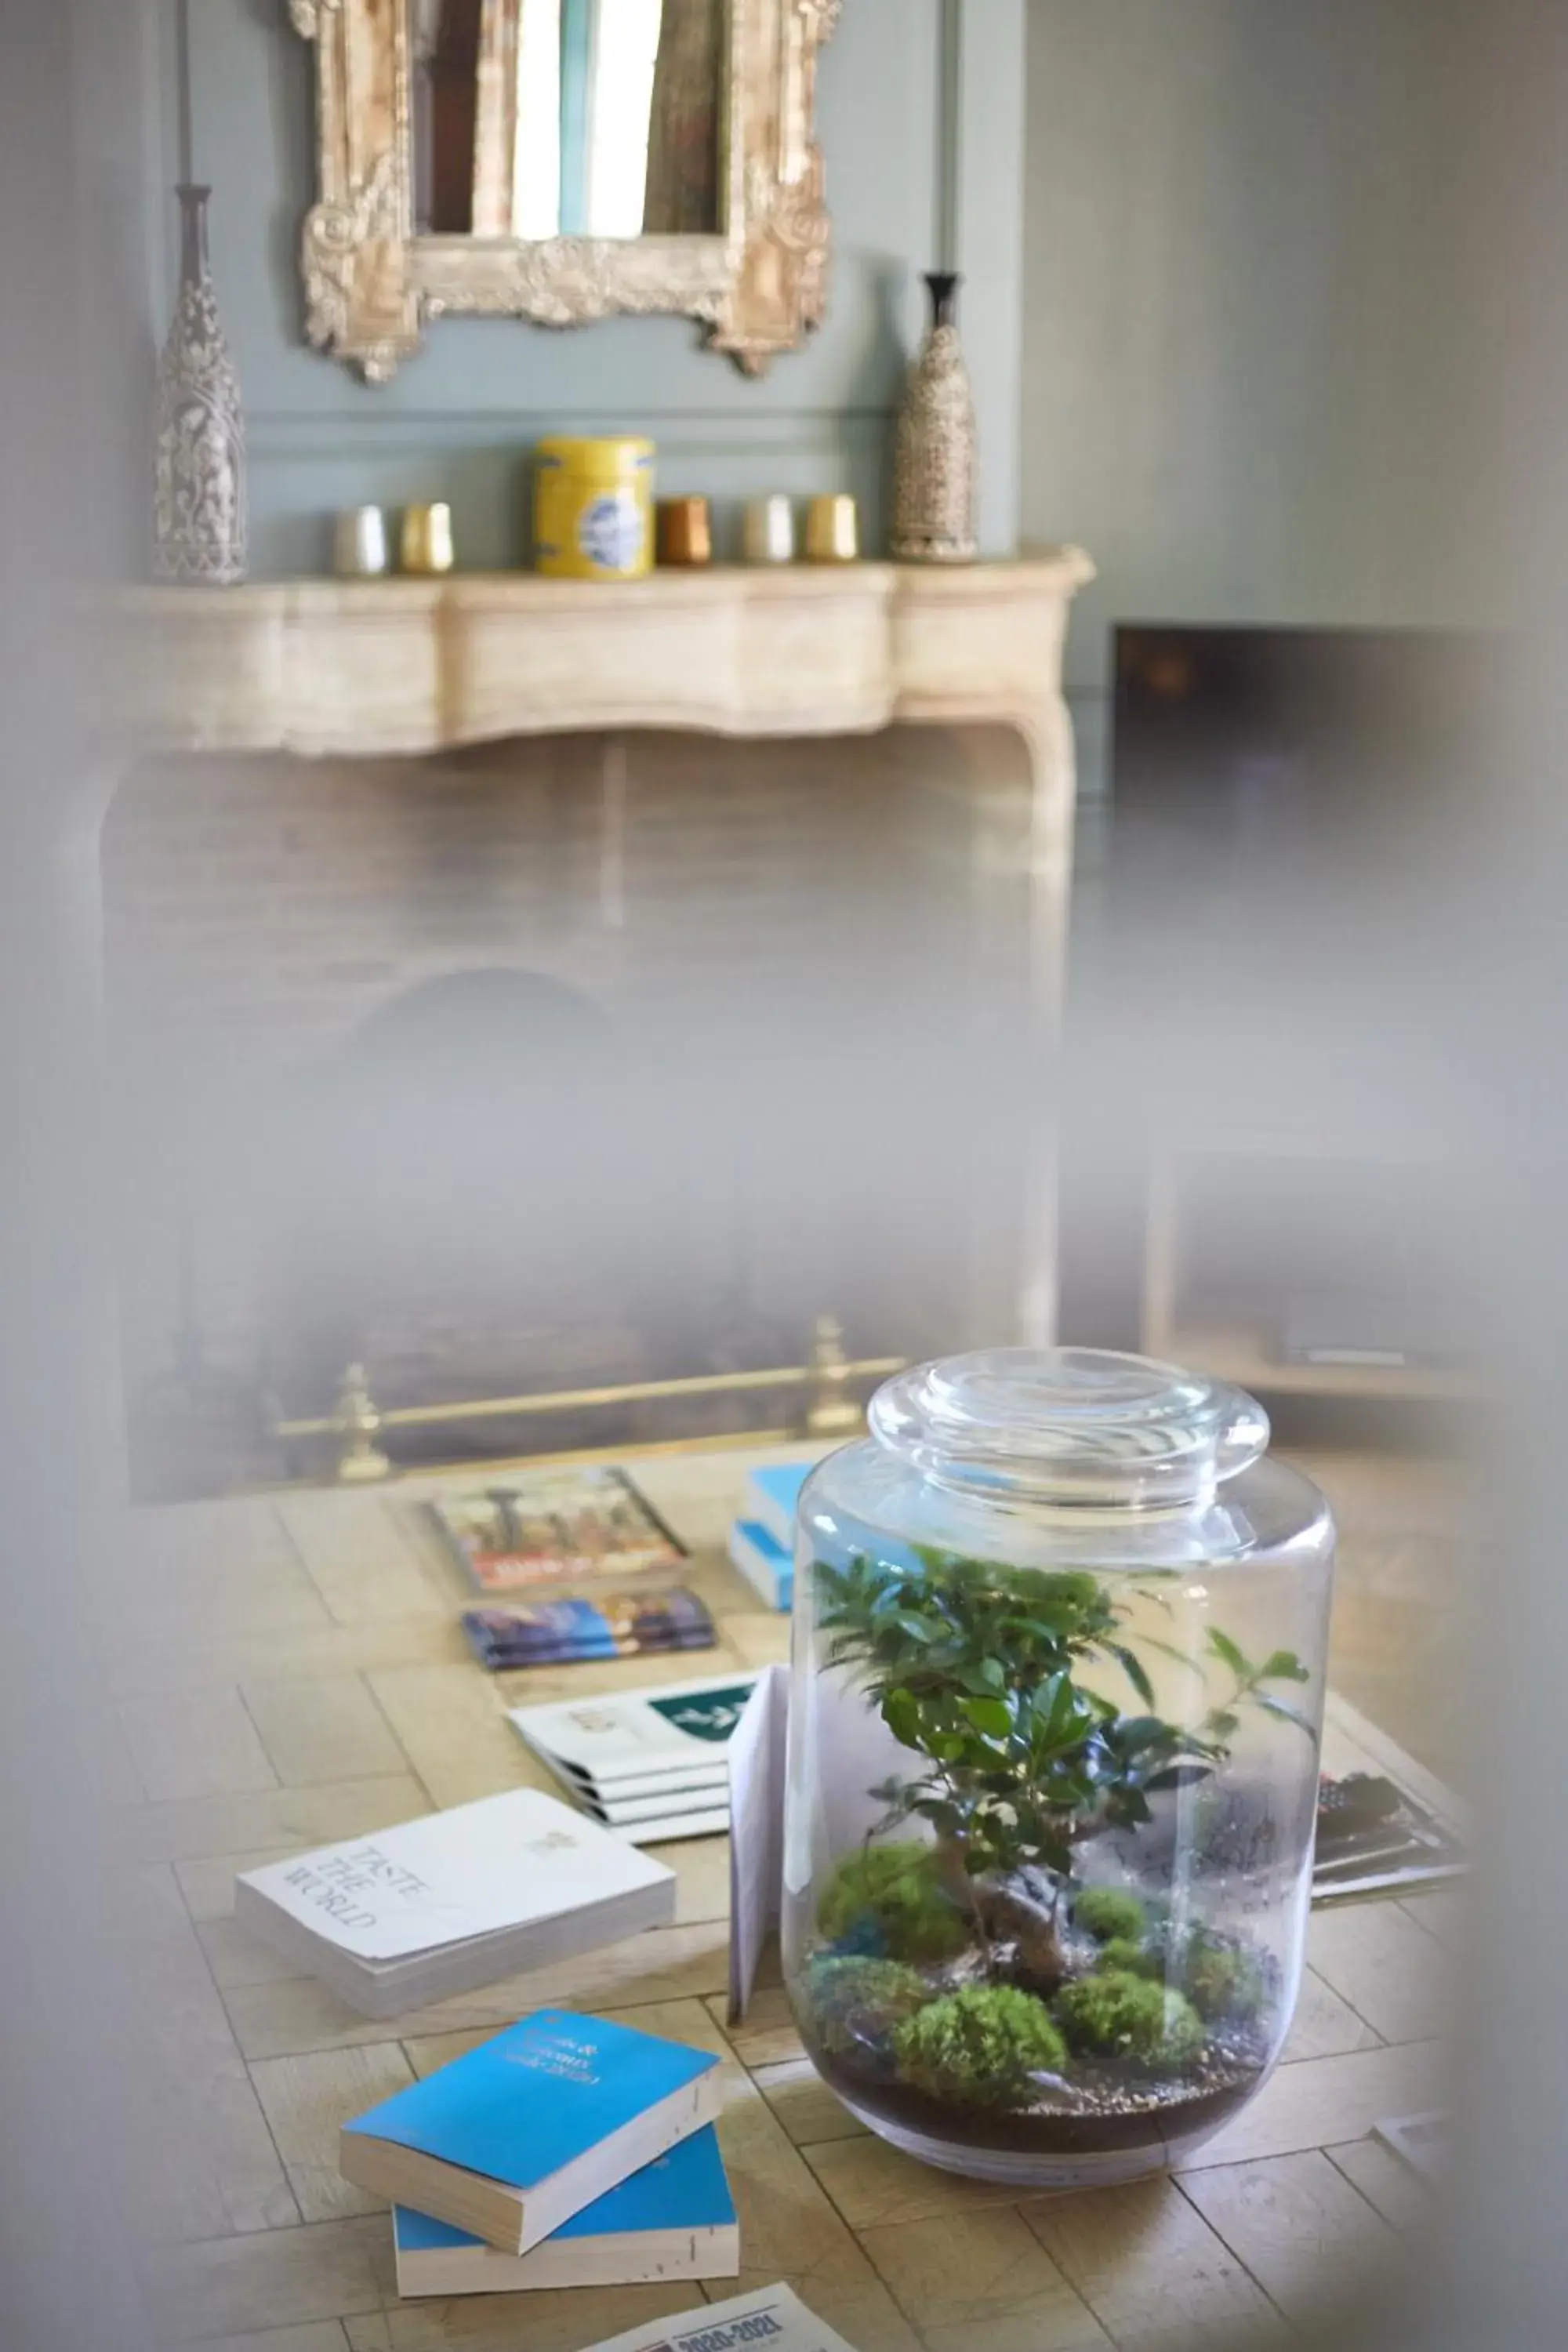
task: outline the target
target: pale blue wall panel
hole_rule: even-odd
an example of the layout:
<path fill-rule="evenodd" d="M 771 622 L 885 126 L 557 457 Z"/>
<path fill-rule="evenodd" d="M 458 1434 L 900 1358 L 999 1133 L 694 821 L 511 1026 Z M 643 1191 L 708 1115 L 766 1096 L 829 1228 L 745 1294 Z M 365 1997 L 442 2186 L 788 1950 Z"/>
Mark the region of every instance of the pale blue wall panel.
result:
<path fill-rule="evenodd" d="M 1461 94 L 1435 37 L 1431 0 L 1030 0 L 1024 319 L 1022 510 L 1026 539 L 1079 538 L 1101 566 L 1069 643 L 1069 677 L 1089 693 L 1103 685 L 1110 623 L 1120 619 L 1393 625 L 1463 618 L 1472 568 L 1443 560 L 1454 482 L 1444 341 L 1452 320 L 1452 225 L 1444 211 Z"/>

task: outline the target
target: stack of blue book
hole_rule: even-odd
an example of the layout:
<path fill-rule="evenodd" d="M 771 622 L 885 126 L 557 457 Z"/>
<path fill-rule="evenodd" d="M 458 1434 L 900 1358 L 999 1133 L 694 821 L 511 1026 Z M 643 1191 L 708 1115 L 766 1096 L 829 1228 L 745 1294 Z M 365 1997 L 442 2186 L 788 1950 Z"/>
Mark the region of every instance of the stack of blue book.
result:
<path fill-rule="evenodd" d="M 721 2103 L 719 2060 L 711 2054 L 597 2018 L 544 2010 L 344 2126 L 339 2163 L 345 2179 L 391 2200 L 399 2294 L 445 2295 L 738 2276 L 739 2228 L 714 2127 Z"/>
<path fill-rule="evenodd" d="M 787 1613 L 793 1607 L 796 1514 L 801 1490 L 816 1465 L 815 1461 L 757 1469 L 751 1474 L 742 1511 L 730 1532 L 729 1557 L 770 1608 Z"/>

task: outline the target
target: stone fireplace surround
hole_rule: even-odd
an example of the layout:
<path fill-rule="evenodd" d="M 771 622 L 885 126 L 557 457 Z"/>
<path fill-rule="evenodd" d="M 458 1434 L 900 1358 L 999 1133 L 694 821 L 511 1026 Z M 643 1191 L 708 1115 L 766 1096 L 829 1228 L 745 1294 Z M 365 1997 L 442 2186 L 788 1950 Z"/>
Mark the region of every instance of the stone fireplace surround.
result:
<path fill-rule="evenodd" d="M 210 598 L 135 590 L 116 614 L 112 677 L 131 752 L 103 835 L 108 992 L 128 1085 L 122 1255 L 127 1387 L 142 1491 L 187 1491 L 276 1469 L 207 1399 L 195 1410 L 174 1359 L 196 1355 L 215 1393 L 319 1412 L 347 1355 L 369 1350 L 386 1402 L 415 1402 L 795 1359 L 814 1313 L 838 1311 L 857 1353 L 896 1353 L 1049 1330 L 1055 1261 L 1042 1053 L 1055 1035 L 1070 852 L 1073 757 L 1058 675 L 1068 602 L 1090 566 L 1075 550 L 1018 564 L 921 573 L 887 566 L 674 575 L 616 590 L 512 578 L 260 585 Z M 365 1039 L 389 1024 L 437 1037 L 422 1000 L 487 974 L 485 1023 L 471 1012 L 343 1149 L 345 1108 L 361 1098 Z M 541 1077 L 538 1040 L 508 1044 L 495 1008 L 543 987 L 600 1025 L 616 1079 L 582 1112 L 584 1055 Z M 543 1426 L 533 1444 L 648 1433 Z M 463 1060 L 475 1064 L 477 1115 L 464 1108 Z M 560 1150 L 563 1099 L 578 1144 Z"/>

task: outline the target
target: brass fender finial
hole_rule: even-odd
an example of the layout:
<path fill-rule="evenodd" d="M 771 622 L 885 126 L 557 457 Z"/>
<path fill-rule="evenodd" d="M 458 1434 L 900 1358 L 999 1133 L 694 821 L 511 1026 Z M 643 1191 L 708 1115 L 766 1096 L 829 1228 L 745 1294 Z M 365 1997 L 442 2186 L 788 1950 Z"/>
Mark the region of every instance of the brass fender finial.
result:
<path fill-rule="evenodd" d="M 847 1391 L 852 1370 L 845 1354 L 843 1328 L 836 1316 L 826 1314 L 817 1317 L 814 1328 L 806 1397 L 805 1434 L 815 1438 L 851 1438 L 862 1433 L 865 1424 L 862 1408 Z"/>
<path fill-rule="evenodd" d="M 333 1424 L 343 1442 L 335 1470 L 339 1483 L 373 1483 L 387 1477 L 392 1466 L 389 1459 L 374 1442 L 383 1426 L 383 1418 L 369 1391 L 365 1368 L 360 1363 L 350 1364 L 343 1376 L 334 1411 Z"/>

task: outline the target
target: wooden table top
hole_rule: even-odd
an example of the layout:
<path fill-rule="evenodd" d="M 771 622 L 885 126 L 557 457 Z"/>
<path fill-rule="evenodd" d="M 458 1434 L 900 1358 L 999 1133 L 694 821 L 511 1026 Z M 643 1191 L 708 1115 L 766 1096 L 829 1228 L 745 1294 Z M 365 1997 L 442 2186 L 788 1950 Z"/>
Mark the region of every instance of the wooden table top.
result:
<path fill-rule="evenodd" d="M 233 2352 L 573 2351 L 699 2302 L 694 2284 L 399 2303 L 385 2210 L 339 2178 L 335 2149 L 340 2122 L 545 2001 L 600 2011 L 712 2050 L 726 2061 L 729 2102 L 720 2131 L 742 2221 L 742 2288 L 785 2279 L 860 2352 L 1074 2352 L 1080 2347 L 1270 2341 L 1343 2292 L 1361 2266 L 1391 2257 L 1423 2210 L 1423 2193 L 1373 2127 L 1439 2104 L 1446 1961 L 1456 1937 L 1457 1897 L 1444 1893 L 1316 1912 L 1301 2000 L 1284 2062 L 1254 2104 L 1170 2179 L 1058 2197 L 1031 2196 L 924 2169 L 862 2130 L 815 2075 L 794 2032 L 775 1973 L 741 2027 L 726 2029 L 728 1845 L 713 1838 L 658 1848 L 680 1880 L 678 1924 L 627 1943 L 382 2023 L 365 2020 L 236 1927 L 231 1911 L 237 1869 L 546 1777 L 504 1719 L 507 1706 L 766 1663 L 786 1654 L 787 1621 L 766 1613 L 721 1554 L 752 1455 L 724 1451 L 632 1461 L 639 1483 L 694 1551 L 687 1579 L 720 1619 L 721 1647 L 691 1656 L 489 1676 L 470 1657 L 458 1623 L 472 1595 L 410 1505 L 439 1481 L 353 1492 L 304 1491 L 138 1514 L 128 1582 L 137 1603 L 117 1625 L 110 1668 L 134 1846 L 159 1952 L 161 1990 L 175 1987 L 174 2065 L 187 2096 L 152 2286 L 165 2341 L 220 2343 Z M 1388 1769 L 1389 1747 L 1350 1710 L 1335 1706 L 1325 1748 L 1328 1769 Z"/>

